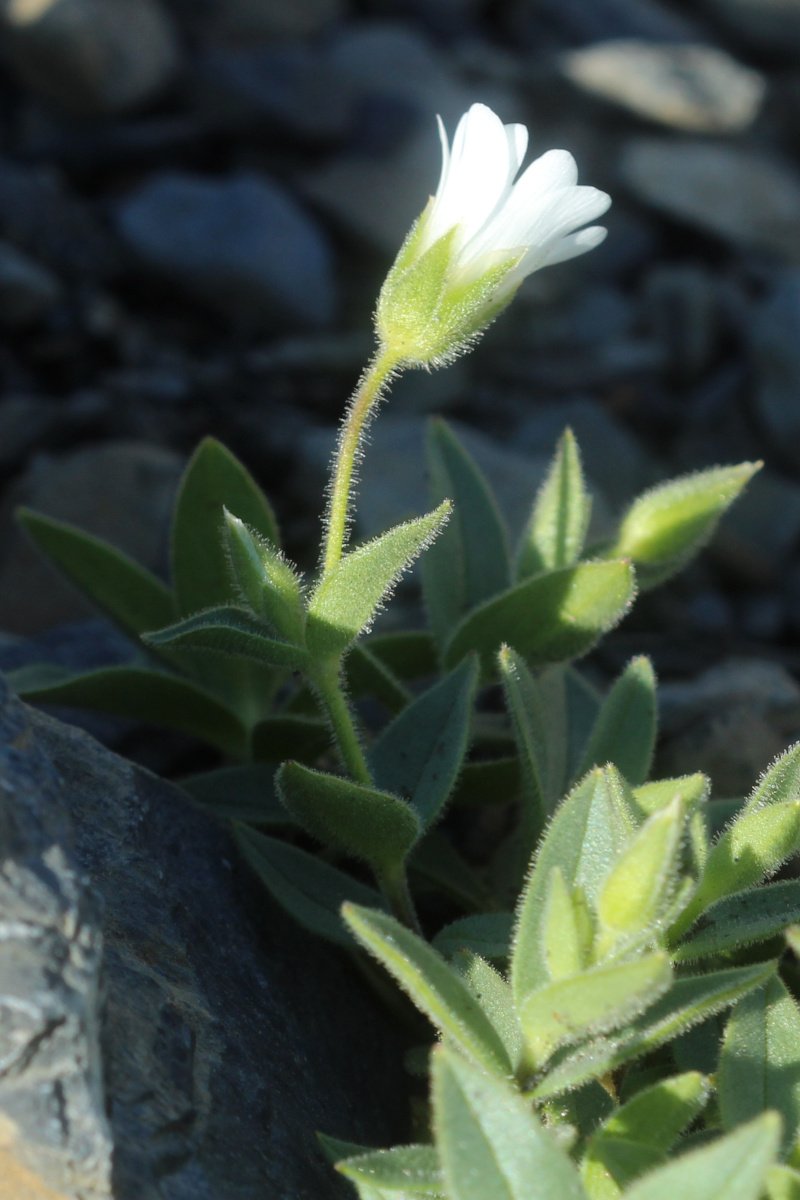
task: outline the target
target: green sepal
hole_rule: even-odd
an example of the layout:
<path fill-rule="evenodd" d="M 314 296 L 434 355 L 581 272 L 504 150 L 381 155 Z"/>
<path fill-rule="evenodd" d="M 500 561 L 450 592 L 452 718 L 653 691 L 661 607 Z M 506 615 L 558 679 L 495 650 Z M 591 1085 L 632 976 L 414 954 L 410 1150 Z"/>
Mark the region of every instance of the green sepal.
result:
<path fill-rule="evenodd" d="M 403 573 L 438 534 L 449 517 L 453 506 L 446 500 L 437 509 L 423 517 L 406 522 L 347 554 L 321 579 L 308 601 L 307 612 L 307 645 L 313 657 L 318 659 L 335 658 L 342 654 L 371 623 L 379 609 Z"/>
<path fill-rule="evenodd" d="M 776 758 L 760 779 L 747 798 L 744 806 L 747 811 L 755 810 L 776 803 L 800 798 L 800 742 L 797 742 Z"/>
<path fill-rule="evenodd" d="M 800 1200 L 800 1172 L 788 1166 L 781 1164 L 776 1164 L 769 1169 L 766 1178 L 766 1200 Z"/>
<path fill-rule="evenodd" d="M 400 868 L 421 831 L 419 819 L 407 803 L 395 795 L 356 783 L 352 780 L 311 769 L 296 762 L 287 762 L 278 769 L 275 782 L 280 799 L 294 819 L 309 833 L 324 844 L 366 861 L 378 875 L 393 874 Z"/>
<path fill-rule="evenodd" d="M 40 551 L 97 607 L 106 614 L 125 632 L 136 635 L 147 629 L 171 622 L 177 616 L 175 601 L 168 587 L 152 574 L 111 545 L 70 525 L 21 507 L 17 512 L 17 518 Z"/>
<path fill-rule="evenodd" d="M 586 1200 L 576 1169 L 566 1152 L 558 1146 L 551 1132 L 542 1127 L 527 1104 L 507 1082 L 494 1079 L 477 1070 L 444 1046 L 434 1052 L 432 1072 L 433 1117 L 436 1141 L 446 1185 L 447 1200 L 556 1200 Z"/>
<path fill-rule="evenodd" d="M 406 1145 L 384 1150 L 375 1150 L 336 1162 L 336 1170 L 355 1183 L 361 1183 L 393 1196 L 402 1193 L 408 1196 L 434 1197 L 442 1195 L 444 1185 L 437 1153 L 433 1146 L 423 1145 Z"/>
<path fill-rule="evenodd" d="M 375 782 L 381 788 L 404 798 L 417 813 L 423 829 L 428 829 L 438 820 L 452 791 L 466 752 L 478 672 L 476 660 L 467 659 L 446 677 L 421 694 L 386 727 L 370 749 L 369 758 Z"/>
<path fill-rule="evenodd" d="M 451 667 L 472 650 L 480 654 L 485 675 L 491 677 L 494 672 L 496 653 L 502 644 L 511 645 L 532 667 L 564 662 L 586 654 L 600 638 L 621 620 L 630 606 L 635 592 L 634 574 L 630 563 L 625 561 L 586 562 L 535 576 L 485 602 L 465 618 L 452 634 L 444 653 L 444 666 Z"/>
<path fill-rule="evenodd" d="M 704 806 L 710 795 L 710 780 L 701 771 L 693 774 L 648 782 L 632 789 L 631 804 L 638 818 L 643 821 L 679 797 L 688 814 Z"/>
<path fill-rule="evenodd" d="M 437 1029 L 465 1054 L 489 1072 L 506 1076 L 510 1072 L 511 1064 L 502 1041 L 480 1006 L 458 975 L 430 945 L 388 915 L 351 904 L 345 904 L 341 913 L 358 941 L 376 957 Z"/>
<path fill-rule="evenodd" d="M 447 925 L 437 933 L 432 942 L 435 949 L 446 958 L 450 958 L 461 950 L 470 950 L 491 962 L 502 963 L 508 959 L 513 927 L 513 917 L 511 913 L 484 913 L 460 918 Z"/>
<path fill-rule="evenodd" d="M 290 642 L 300 645 L 304 642 L 304 607 L 302 590 L 297 572 L 277 548 L 224 507 L 223 512 L 223 527 L 233 585 L 240 598 L 258 617 L 267 621 L 281 637 Z"/>
<path fill-rule="evenodd" d="M 787 880 L 750 889 L 730 895 L 710 906 L 706 910 L 673 951 L 673 961 L 688 962 L 722 955 L 780 935 L 790 925 L 800 920 L 800 880 Z"/>
<path fill-rule="evenodd" d="M 590 960 L 594 932 L 592 918 L 582 895 L 575 895 L 565 882 L 561 869 L 557 866 L 551 869 L 542 920 L 542 952 L 549 979 L 555 981 L 577 975 L 586 967 Z"/>
<path fill-rule="evenodd" d="M 236 842 L 246 861 L 281 907 L 306 929 L 328 941 L 352 949 L 352 939 L 341 917 L 341 905 L 347 901 L 378 908 L 384 904 L 378 892 L 302 849 L 258 832 L 244 825 L 234 825 L 234 834 Z"/>
<path fill-rule="evenodd" d="M 430 422 L 426 442 L 427 463 L 431 482 L 431 498 L 436 504 L 448 496 L 454 503 L 453 516 L 447 528 L 422 562 L 423 591 L 431 628 L 440 647 L 444 645 L 452 630 L 460 620 L 486 599 L 508 589 L 511 579 L 507 532 L 496 501 L 486 480 L 474 461 L 445 422 L 439 419 Z"/>
<path fill-rule="evenodd" d="M 795 1141 L 800 1125 L 800 1011 L 795 1000 L 777 976 L 738 1002 L 731 1013 L 726 1027 L 719 1059 L 718 1082 L 719 1109 L 724 1129 L 731 1129 L 770 1109 L 779 1112 L 783 1123 L 783 1148 L 786 1153 Z"/>
<path fill-rule="evenodd" d="M 271 506 L 244 466 L 219 442 L 212 438 L 205 438 L 196 449 L 185 470 L 178 492 L 172 524 L 172 576 L 180 615 L 189 615 L 199 610 L 229 603 L 234 599 L 230 582 L 227 555 L 223 537 L 223 507 L 227 508 L 276 547 L 280 545 L 277 523 Z"/>
<path fill-rule="evenodd" d="M 732 467 L 718 467 L 677 478 L 648 490 L 635 500 L 622 519 L 616 540 L 608 552 L 608 556 L 630 558 L 635 565 L 640 586 L 645 589 L 656 586 L 680 570 L 708 541 L 721 518 L 762 464 L 746 462 Z"/>
<path fill-rule="evenodd" d="M 595 966 L 569 978 L 555 980 L 529 994 L 519 1007 L 519 1015 L 531 1063 L 538 1066 L 547 1061 L 558 1047 L 618 1028 L 636 1018 L 669 988 L 672 976 L 669 958 L 665 953 L 658 951 L 629 962 Z"/>
<path fill-rule="evenodd" d="M 303 667 L 309 658 L 305 648 L 274 636 L 268 627 L 245 609 L 233 606 L 219 606 L 187 617 L 165 628 L 142 634 L 143 641 L 150 647 L 170 647 L 183 651 L 219 654 L 270 666 Z"/>
<path fill-rule="evenodd" d="M 592 767 L 612 762 L 632 786 L 646 783 L 651 768 L 657 733 L 657 706 L 656 679 L 650 660 L 642 656 L 633 659 L 614 683 L 603 703 L 590 737 L 579 772 L 583 774 Z"/>
<path fill-rule="evenodd" d="M 517 553 L 516 578 L 521 580 L 541 572 L 567 567 L 576 563 L 582 552 L 589 525 L 592 503 L 585 484 L 578 445 L 571 429 L 567 428 L 560 439 L 553 459 L 537 496 Z"/>
<path fill-rule="evenodd" d="M 112 666 L 80 674 L 50 664 L 32 665 L 7 674 L 8 683 L 22 697 L 31 702 L 87 709 L 167 727 L 200 739 L 234 757 L 243 757 L 247 752 L 248 740 L 247 731 L 237 715 L 201 686 L 176 674 L 135 666 Z"/>

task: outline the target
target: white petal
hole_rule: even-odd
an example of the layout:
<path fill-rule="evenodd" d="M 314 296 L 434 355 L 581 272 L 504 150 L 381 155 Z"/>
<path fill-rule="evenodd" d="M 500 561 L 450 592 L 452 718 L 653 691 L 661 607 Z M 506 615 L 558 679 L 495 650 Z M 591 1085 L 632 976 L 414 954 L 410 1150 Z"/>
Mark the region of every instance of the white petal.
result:
<path fill-rule="evenodd" d="M 505 126 L 506 133 L 508 140 L 511 165 L 510 176 L 512 181 L 520 169 L 526 153 L 528 144 L 528 130 L 523 124 L 510 124 Z"/>
<path fill-rule="evenodd" d="M 444 189 L 446 178 L 448 173 L 450 160 L 450 152 L 449 143 L 445 127 L 441 117 L 438 113 L 436 118 L 442 153 L 442 164 L 439 181 L 435 195 L 437 199 Z"/>
<path fill-rule="evenodd" d="M 605 239 L 607 235 L 607 229 L 601 226 L 594 225 L 565 236 L 556 241 L 544 255 L 540 266 L 547 266 L 566 261 L 585 253 L 599 246 Z"/>
<path fill-rule="evenodd" d="M 453 141 L 447 170 L 442 179 L 431 214 L 426 240 L 430 244 L 454 226 L 459 225 L 459 243 L 463 244 L 480 229 L 507 193 L 509 188 L 510 148 L 505 129 L 497 115 L 484 105 L 474 104 L 460 120 Z"/>

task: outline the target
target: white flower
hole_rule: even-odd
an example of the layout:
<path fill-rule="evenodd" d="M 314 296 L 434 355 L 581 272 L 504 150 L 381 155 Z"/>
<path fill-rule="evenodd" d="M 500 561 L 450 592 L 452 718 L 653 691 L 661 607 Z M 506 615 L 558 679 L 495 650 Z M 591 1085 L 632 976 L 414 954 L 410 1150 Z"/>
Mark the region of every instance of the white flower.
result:
<path fill-rule="evenodd" d="M 610 196 L 596 188 L 577 185 L 577 165 L 569 151 L 552 149 L 539 157 L 514 181 L 527 151 L 528 131 L 522 124 L 503 125 L 498 116 L 485 105 L 475 104 L 460 118 L 451 149 L 442 120 L 437 117 L 443 156 L 441 176 L 431 208 L 424 217 L 419 253 L 454 228 L 455 269 L 469 276 L 479 275 L 487 255 L 522 253 L 518 263 L 503 280 L 503 291 L 512 289 L 535 270 L 580 255 L 602 243 L 607 231 L 601 226 L 581 227 L 601 216 L 610 207 Z"/>
<path fill-rule="evenodd" d="M 486 105 L 474 104 L 460 120 L 451 147 L 440 118 L 439 123 L 443 160 L 438 189 L 403 245 L 381 291 L 375 322 L 384 357 L 397 364 L 433 366 L 442 364 L 467 348 L 512 298 L 521 281 L 537 269 L 575 257 L 600 244 L 607 231 L 601 226 L 587 224 L 608 210 L 610 197 L 598 189 L 577 185 L 577 168 L 571 153 L 552 149 L 537 159 L 516 179 L 527 149 L 528 134 L 524 125 L 505 125 Z"/>

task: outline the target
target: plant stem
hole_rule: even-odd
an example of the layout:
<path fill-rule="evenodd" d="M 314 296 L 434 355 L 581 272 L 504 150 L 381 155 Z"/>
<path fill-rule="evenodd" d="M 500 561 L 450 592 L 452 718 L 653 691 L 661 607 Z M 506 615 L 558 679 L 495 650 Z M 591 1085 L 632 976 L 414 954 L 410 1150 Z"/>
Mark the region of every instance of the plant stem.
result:
<path fill-rule="evenodd" d="M 341 683 L 341 661 L 337 659 L 317 664 L 309 680 L 331 726 L 343 764 L 356 782 L 369 785 L 372 781 L 352 714 Z"/>
<path fill-rule="evenodd" d="M 409 889 L 405 868 L 401 865 L 397 871 L 391 875 L 385 874 L 379 878 L 379 884 L 394 916 L 411 930 L 421 936 L 422 932 Z"/>
<path fill-rule="evenodd" d="M 346 537 L 351 504 L 354 472 L 360 443 L 371 412 L 397 365 L 396 359 L 385 352 L 378 352 L 364 372 L 350 401 L 341 430 L 332 471 L 325 525 L 323 574 L 327 574 L 341 558 Z"/>

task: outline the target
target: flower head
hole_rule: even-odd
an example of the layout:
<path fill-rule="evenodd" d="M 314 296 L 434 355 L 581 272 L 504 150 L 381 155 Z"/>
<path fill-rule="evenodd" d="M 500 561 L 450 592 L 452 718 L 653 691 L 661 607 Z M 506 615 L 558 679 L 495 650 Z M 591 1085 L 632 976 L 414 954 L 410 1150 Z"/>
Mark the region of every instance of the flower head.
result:
<path fill-rule="evenodd" d="M 395 348 L 400 362 L 431 366 L 446 361 L 465 349 L 512 299 L 521 281 L 539 268 L 570 259 L 599 245 L 607 231 L 601 226 L 587 224 L 606 212 L 611 200 L 605 192 L 577 184 L 577 167 L 570 152 L 552 149 L 538 158 L 516 178 L 527 150 L 528 134 L 523 125 L 506 125 L 485 105 L 475 104 L 461 117 L 451 146 L 439 118 L 443 160 L 438 189 L 408 236 L 382 289 L 375 322 L 383 346 Z"/>

